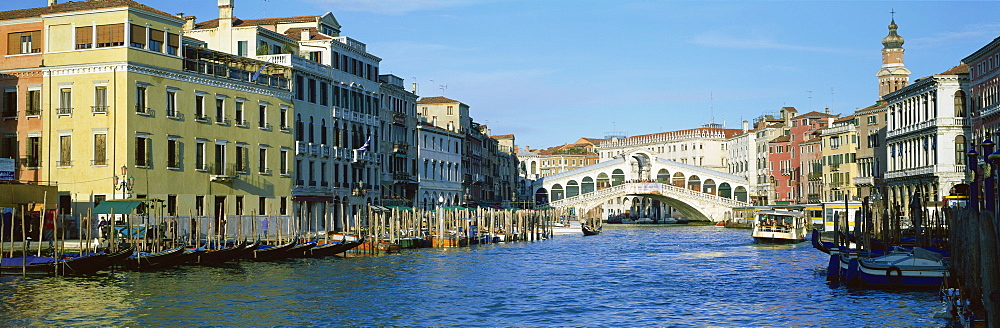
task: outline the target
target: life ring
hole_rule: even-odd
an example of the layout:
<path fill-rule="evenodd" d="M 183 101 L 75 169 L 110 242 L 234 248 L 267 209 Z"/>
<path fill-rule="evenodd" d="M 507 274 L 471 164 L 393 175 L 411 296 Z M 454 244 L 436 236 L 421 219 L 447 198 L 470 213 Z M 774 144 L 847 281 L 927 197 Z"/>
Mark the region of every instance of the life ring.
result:
<path fill-rule="evenodd" d="M 900 268 L 896 266 L 890 266 L 886 271 L 885 276 L 886 274 L 886 277 L 890 282 L 897 283 L 901 282 L 902 278 L 902 272 Z M 893 272 L 897 272 L 894 276 Z"/>

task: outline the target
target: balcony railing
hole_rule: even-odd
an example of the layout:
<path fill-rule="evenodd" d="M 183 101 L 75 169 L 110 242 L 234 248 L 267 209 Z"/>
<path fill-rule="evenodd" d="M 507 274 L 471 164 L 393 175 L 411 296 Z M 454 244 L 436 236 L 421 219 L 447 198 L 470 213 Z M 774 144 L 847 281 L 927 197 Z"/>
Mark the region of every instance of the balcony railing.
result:
<path fill-rule="evenodd" d="M 108 106 L 91 106 L 92 110 L 92 114 L 107 114 L 108 112 Z"/>
<path fill-rule="evenodd" d="M 168 118 L 174 119 L 177 120 L 184 120 L 184 114 L 179 112 L 180 111 L 174 110 L 172 111 L 168 110 L 166 114 Z"/>
<path fill-rule="evenodd" d="M 96 166 L 103 166 L 107 165 L 107 159 L 96 159 L 91 161 L 91 165 Z"/>
<path fill-rule="evenodd" d="M 40 116 L 41 113 L 41 109 L 39 108 L 27 108 L 25 111 L 25 115 L 28 116 Z"/>
<path fill-rule="evenodd" d="M 265 123 L 267 124 L 259 125 L 259 127 L 258 125 L 259 129 L 266 131 L 271 131 L 273 127 L 270 123 Z"/>
<path fill-rule="evenodd" d="M 231 120 L 227 119 L 224 117 L 217 117 L 215 121 L 216 124 L 219 125 L 228 126 L 231 124 Z"/>
<path fill-rule="evenodd" d="M 137 104 L 136 109 L 136 113 L 140 115 L 149 116 L 153 116 L 154 112 L 152 109 Z"/>
<path fill-rule="evenodd" d="M 35 168 L 40 167 L 40 159 L 39 157 L 31 156 L 27 156 L 20 159 L 21 163 L 22 166 L 30 168 Z"/>
<path fill-rule="evenodd" d="M 200 115 L 200 116 L 196 114 L 194 120 L 197 122 L 206 123 L 210 123 L 212 119 L 210 116 L 202 115 Z"/>
<path fill-rule="evenodd" d="M 61 108 L 57 108 L 57 115 L 72 115 L 73 109 L 72 107 L 59 107 Z"/>
<path fill-rule="evenodd" d="M 17 117 L 18 113 L 16 110 L 4 110 L 0 116 L 4 117 L 5 118 L 13 118 Z"/>

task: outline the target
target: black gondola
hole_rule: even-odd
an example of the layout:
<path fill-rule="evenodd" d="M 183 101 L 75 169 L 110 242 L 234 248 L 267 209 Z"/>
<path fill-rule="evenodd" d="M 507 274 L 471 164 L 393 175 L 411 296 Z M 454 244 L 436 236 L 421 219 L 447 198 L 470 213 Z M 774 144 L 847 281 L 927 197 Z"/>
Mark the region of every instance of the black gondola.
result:
<path fill-rule="evenodd" d="M 12 258 L 6 258 L 0 261 L 0 274 L 11 275 L 18 275 L 22 274 L 35 275 L 75 275 L 92 274 L 98 271 L 106 269 L 110 263 L 107 260 L 108 255 L 103 253 L 98 253 L 66 259 L 57 259 L 45 257 L 28 256 L 27 258 L 20 257 Z"/>
<path fill-rule="evenodd" d="M 582 231 L 584 236 L 588 236 L 597 235 L 601 233 L 601 229 L 594 229 L 586 225 L 582 225 Z"/>
<path fill-rule="evenodd" d="M 316 246 L 308 251 L 308 255 L 311 257 L 321 257 L 330 256 L 342 253 L 363 243 L 363 238 L 362 240 L 348 241 L 344 242 L 340 241 L 328 243 Z"/>
<path fill-rule="evenodd" d="M 182 247 L 170 249 L 155 253 L 139 253 L 127 258 L 123 261 L 123 265 L 127 270 L 136 271 L 145 271 L 158 269 L 172 267 L 181 263 L 187 258 L 184 255 L 186 249 Z"/>
<path fill-rule="evenodd" d="M 262 245 L 253 250 L 247 257 L 248 259 L 256 261 L 264 261 L 282 259 L 289 257 L 291 255 L 289 251 L 298 244 L 296 241 L 292 241 L 282 245 Z"/>
<path fill-rule="evenodd" d="M 210 249 L 200 254 L 190 263 L 205 264 L 218 264 L 231 261 L 241 257 L 246 252 L 246 248 L 251 245 L 245 243 L 236 245 L 230 247 L 215 249 Z M 253 247 L 256 247 L 255 243 Z"/>

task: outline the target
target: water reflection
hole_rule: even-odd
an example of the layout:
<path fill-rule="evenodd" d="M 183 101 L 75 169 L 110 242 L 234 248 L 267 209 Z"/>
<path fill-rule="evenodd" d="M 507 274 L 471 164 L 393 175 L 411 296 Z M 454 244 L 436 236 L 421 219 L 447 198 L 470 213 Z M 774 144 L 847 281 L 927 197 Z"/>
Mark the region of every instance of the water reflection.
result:
<path fill-rule="evenodd" d="M 0 278 L 0 326 L 146 326 L 423 326 L 446 325 L 477 326 L 834 326 L 940 326 L 946 323 L 931 316 L 942 307 L 932 292 L 857 291 L 828 285 L 825 280 L 826 255 L 812 249 L 807 244 L 775 246 L 754 245 L 748 231 L 706 227 L 678 227 L 674 228 L 607 229 L 598 237 L 562 236 L 550 241 L 491 245 L 468 248 L 415 250 L 389 256 L 292 260 L 207 267 L 196 266 L 151 273 L 116 273 L 94 278 Z"/>

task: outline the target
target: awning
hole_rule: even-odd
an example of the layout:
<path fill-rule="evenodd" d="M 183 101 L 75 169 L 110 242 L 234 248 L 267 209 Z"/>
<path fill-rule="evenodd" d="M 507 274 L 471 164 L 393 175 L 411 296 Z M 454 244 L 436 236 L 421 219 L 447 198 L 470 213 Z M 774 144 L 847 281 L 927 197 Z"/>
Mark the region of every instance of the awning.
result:
<path fill-rule="evenodd" d="M 96 206 L 92 212 L 94 214 L 115 214 L 131 214 L 137 206 L 138 207 L 142 202 L 140 201 L 127 200 L 123 201 L 106 201 L 102 202 Z"/>
<path fill-rule="evenodd" d="M 385 208 L 398 210 L 402 211 L 406 211 L 413 210 L 413 208 L 408 206 L 388 206 Z"/>

